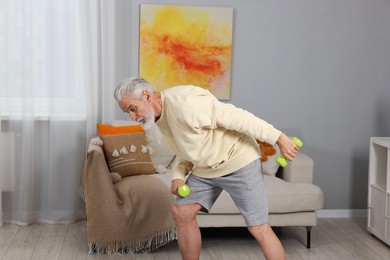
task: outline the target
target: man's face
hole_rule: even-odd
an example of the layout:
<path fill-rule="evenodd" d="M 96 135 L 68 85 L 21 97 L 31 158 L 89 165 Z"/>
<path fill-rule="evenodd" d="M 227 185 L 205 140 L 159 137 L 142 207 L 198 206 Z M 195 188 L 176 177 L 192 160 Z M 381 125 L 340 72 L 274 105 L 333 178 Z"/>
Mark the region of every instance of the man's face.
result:
<path fill-rule="evenodd" d="M 143 94 L 141 99 L 136 99 L 134 98 L 130 95 L 123 95 L 122 100 L 118 102 L 119 105 L 122 111 L 129 114 L 132 120 L 139 122 L 145 130 L 150 129 L 153 125 L 155 121 L 155 117 L 153 109 L 151 104 L 147 101 L 147 96 Z"/>

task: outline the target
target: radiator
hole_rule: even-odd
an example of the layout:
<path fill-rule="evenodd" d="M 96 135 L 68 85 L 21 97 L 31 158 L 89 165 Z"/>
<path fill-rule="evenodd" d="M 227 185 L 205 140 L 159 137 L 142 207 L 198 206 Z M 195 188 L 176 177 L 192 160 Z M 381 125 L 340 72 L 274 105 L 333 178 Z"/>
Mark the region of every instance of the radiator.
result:
<path fill-rule="evenodd" d="M 0 132 L 0 188 L 2 192 L 13 191 L 15 190 L 15 133 L 11 132 Z"/>

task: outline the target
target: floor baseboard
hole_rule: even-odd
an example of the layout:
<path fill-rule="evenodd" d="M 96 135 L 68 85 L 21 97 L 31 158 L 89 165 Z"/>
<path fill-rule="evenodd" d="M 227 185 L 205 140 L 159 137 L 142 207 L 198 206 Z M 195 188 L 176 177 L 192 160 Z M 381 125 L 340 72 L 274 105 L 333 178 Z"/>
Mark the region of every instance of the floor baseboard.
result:
<path fill-rule="evenodd" d="M 318 218 L 363 218 L 367 217 L 367 209 L 324 209 L 322 210 L 318 210 L 317 213 Z"/>

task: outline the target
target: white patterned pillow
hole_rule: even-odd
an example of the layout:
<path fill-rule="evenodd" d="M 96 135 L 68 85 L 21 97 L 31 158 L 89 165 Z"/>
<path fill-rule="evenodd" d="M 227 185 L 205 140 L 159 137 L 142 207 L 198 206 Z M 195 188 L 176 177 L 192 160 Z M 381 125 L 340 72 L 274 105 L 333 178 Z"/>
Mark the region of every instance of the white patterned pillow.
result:
<path fill-rule="evenodd" d="M 280 166 L 276 161 L 276 158 L 281 155 L 280 152 L 278 145 L 275 145 L 274 147 L 276 151 L 274 155 L 270 156 L 268 156 L 268 160 L 264 162 L 262 162 L 262 170 L 263 174 L 272 175 L 270 176 L 275 176 Z"/>

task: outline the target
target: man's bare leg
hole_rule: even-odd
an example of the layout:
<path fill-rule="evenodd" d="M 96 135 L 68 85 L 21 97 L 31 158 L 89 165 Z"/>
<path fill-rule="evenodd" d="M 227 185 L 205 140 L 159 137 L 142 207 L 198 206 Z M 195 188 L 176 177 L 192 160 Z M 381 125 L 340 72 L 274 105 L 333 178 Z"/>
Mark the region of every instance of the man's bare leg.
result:
<path fill-rule="evenodd" d="M 247 228 L 250 232 L 255 238 L 259 244 L 267 260 L 282 260 L 286 259 L 285 252 L 282 245 L 280 241 L 271 228 L 268 223 L 256 226 L 251 226 Z"/>
<path fill-rule="evenodd" d="M 201 244 L 201 236 L 198 224 L 196 219 L 196 215 L 201 208 L 200 204 L 178 205 L 175 204 L 172 209 L 173 216 L 176 226 L 179 247 L 183 260 L 198 260 L 200 256 Z"/>

